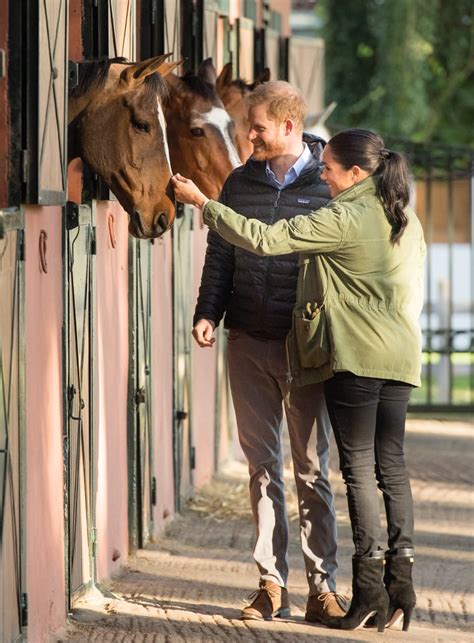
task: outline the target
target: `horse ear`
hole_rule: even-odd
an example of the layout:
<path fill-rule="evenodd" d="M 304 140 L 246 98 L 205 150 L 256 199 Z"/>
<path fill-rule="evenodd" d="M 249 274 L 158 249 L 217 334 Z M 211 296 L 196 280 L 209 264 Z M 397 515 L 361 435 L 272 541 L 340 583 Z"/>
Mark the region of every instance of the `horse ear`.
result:
<path fill-rule="evenodd" d="M 180 79 L 176 74 L 170 73 L 165 73 L 167 74 L 163 74 L 164 78 L 164 79 L 170 90 L 173 90 L 179 94 L 179 90 L 180 90 L 182 84 Z"/>
<path fill-rule="evenodd" d="M 216 80 L 216 86 L 218 91 L 223 89 L 231 85 L 233 73 L 232 65 L 231 61 L 225 64 Z"/>
<path fill-rule="evenodd" d="M 201 80 L 208 83 L 212 85 L 216 84 L 217 77 L 217 73 L 215 68 L 212 62 L 212 58 L 208 58 L 201 63 L 198 70 L 197 75 Z"/>
<path fill-rule="evenodd" d="M 159 71 L 160 66 L 173 54 L 170 53 L 151 58 L 141 62 L 129 65 L 125 68 L 121 74 L 121 79 L 129 85 L 136 85 L 141 83 L 148 76 Z"/>
<path fill-rule="evenodd" d="M 258 74 L 254 82 L 254 87 L 269 81 L 271 76 L 271 72 L 270 68 L 266 67 L 260 74 Z"/>
<path fill-rule="evenodd" d="M 169 62 L 171 63 L 164 62 L 156 71 L 163 77 L 165 77 L 169 75 L 173 71 L 181 65 L 183 61 L 179 61 Z"/>

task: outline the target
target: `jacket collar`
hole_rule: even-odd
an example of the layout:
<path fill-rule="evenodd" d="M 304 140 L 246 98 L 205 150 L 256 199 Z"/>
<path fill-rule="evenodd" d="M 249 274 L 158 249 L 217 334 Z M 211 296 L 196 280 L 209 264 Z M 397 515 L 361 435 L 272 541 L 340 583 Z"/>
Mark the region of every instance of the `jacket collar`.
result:
<path fill-rule="evenodd" d="M 331 201 L 336 202 L 352 201 L 363 195 L 368 196 L 377 194 L 377 188 L 380 177 L 371 175 L 362 181 L 343 191 Z"/>

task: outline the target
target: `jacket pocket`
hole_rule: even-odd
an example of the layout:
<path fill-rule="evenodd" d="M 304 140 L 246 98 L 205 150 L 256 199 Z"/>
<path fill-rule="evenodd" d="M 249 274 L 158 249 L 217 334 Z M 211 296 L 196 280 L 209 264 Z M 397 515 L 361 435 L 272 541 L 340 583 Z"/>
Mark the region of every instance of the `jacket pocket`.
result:
<path fill-rule="evenodd" d="M 298 307 L 294 310 L 293 317 L 293 337 L 295 346 L 298 356 L 298 360 L 303 368 L 318 368 L 326 364 L 330 358 L 330 348 L 324 304 L 319 308 L 317 304 L 309 302 L 303 307 Z"/>

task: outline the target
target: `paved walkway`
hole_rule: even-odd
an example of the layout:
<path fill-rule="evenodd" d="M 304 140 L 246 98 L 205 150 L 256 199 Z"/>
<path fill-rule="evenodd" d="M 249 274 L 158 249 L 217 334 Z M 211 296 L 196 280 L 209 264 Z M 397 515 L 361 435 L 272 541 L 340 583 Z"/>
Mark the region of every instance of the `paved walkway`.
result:
<path fill-rule="evenodd" d="M 467 422 L 411 420 L 407 437 L 407 454 L 416 506 L 417 550 L 415 573 L 418 602 L 409 633 L 388 630 L 382 635 L 366 630 L 342 633 L 303 621 L 306 589 L 296 521 L 291 522 L 292 531 L 290 556 L 291 572 L 289 584 L 292 607 L 292 619 L 269 622 L 242 622 L 238 618 L 243 598 L 256 587 L 256 569 L 252 561 L 253 528 L 247 516 L 246 470 L 236 463 L 181 516 L 175 519 L 164 536 L 155 544 L 128 561 L 120 576 L 109 583 L 102 592 L 96 591 L 78 603 L 65 630 L 50 640 L 55 641 L 85 641 L 134 643 L 232 641 L 332 642 L 353 641 L 399 641 L 404 643 L 474 641 L 473 620 L 474 609 L 472 541 L 474 524 L 473 481 L 474 457 L 474 430 Z M 340 556 L 339 591 L 348 592 L 350 585 L 350 560 L 352 549 L 343 488 L 333 453 L 334 472 L 332 478 L 337 500 Z"/>

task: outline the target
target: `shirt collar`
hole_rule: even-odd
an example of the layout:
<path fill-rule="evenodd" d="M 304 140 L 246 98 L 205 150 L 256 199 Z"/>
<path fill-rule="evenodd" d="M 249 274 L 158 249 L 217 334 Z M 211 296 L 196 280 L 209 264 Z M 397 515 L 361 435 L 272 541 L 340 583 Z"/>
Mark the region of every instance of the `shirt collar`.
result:
<path fill-rule="evenodd" d="M 308 145 L 303 141 L 303 151 L 296 161 L 288 170 L 285 175 L 284 181 L 281 185 L 276 178 L 275 174 L 271 168 L 269 160 L 266 163 L 266 173 L 269 178 L 282 187 L 288 184 L 289 179 L 295 180 L 301 173 L 312 158 L 312 153 Z"/>

